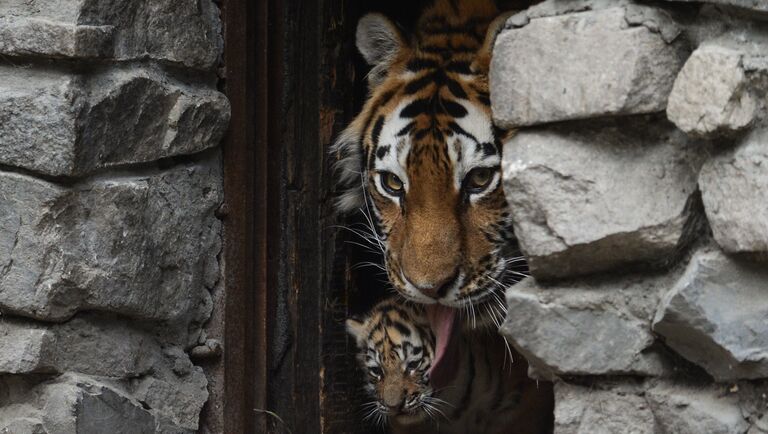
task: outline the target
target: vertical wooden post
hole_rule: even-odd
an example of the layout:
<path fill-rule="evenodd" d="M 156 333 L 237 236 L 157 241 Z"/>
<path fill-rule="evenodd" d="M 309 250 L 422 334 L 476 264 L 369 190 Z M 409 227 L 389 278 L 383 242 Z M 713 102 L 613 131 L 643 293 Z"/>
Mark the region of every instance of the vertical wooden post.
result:
<path fill-rule="evenodd" d="M 266 432 L 266 426 L 254 410 L 266 407 L 266 332 L 265 273 L 266 247 L 264 234 L 266 218 L 263 209 L 253 206 L 265 196 L 266 185 L 265 154 L 266 148 L 266 81 L 257 79 L 267 66 L 267 2 L 252 2 L 248 0 L 223 0 L 222 7 L 225 45 L 224 58 L 224 90 L 230 101 L 232 113 L 231 125 L 223 147 L 225 196 L 223 265 L 225 294 L 223 432 L 228 433 L 247 433 Z"/>

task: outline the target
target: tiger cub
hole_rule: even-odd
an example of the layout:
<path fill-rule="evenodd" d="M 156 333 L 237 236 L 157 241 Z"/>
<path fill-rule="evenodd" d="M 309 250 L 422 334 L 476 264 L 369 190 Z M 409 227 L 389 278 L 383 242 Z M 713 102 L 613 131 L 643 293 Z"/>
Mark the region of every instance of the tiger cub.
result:
<path fill-rule="evenodd" d="M 355 338 L 359 350 L 358 360 L 367 377 L 366 390 L 374 400 L 365 405 L 368 418 L 380 424 L 389 423 L 392 433 L 434 433 L 539 434 L 552 432 L 552 414 L 551 390 L 540 390 L 552 386 L 548 383 L 538 384 L 527 377 L 527 362 L 513 350 L 505 357 L 498 349 L 506 344 L 494 329 L 481 330 L 458 327 L 455 332 L 449 332 L 449 342 L 441 342 L 440 334 L 447 332 L 436 317 L 447 316 L 457 323 L 450 309 L 404 303 L 397 299 L 388 299 L 378 304 L 362 319 L 348 319 L 346 323 L 349 334 Z"/>

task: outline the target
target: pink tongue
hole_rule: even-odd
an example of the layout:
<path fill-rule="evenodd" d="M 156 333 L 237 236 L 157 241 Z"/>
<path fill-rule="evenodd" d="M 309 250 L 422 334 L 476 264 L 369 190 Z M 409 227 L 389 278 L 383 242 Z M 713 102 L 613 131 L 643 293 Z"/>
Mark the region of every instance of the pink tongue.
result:
<path fill-rule="evenodd" d="M 426 307 L 426 312 L 432 329 L 436 336 L 436 341 L 435 358 L 428 373 L 431 375 L 437 366 L 442 363 L 447 351 L 450 340 L 453 333 L 453 329 L 455 321 L 455 310 L 448 307 L 436 304 L 431 304 Z"/>

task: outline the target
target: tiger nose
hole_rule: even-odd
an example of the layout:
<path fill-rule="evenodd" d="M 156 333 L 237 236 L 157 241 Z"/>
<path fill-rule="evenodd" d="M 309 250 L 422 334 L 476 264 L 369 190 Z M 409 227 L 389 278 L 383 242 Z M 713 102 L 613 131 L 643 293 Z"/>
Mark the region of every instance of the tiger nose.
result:
<path fill-rule="evenodd" d="M 419 290 L 425 295 L 431 298 L 436 299 L 442 298 L 455 283 L 458 277 L 459 272 L 456 269 L 452 274 L 436 282 L 432 286 L 426 287 L 419 287 Z"/>
<path fill-rule="evenodd" d="M 386 393 L 382 396 L 384 403 L 390 411 L 398 411 L 402 409 L 404 402 L 404 398 L 403 394 L 398 391 L 397 393 Z"/>

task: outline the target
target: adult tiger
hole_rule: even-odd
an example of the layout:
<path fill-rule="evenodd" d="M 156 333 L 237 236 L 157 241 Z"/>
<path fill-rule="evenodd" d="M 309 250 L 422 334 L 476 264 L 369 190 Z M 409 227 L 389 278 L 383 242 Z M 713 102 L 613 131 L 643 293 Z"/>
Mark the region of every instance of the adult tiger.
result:
<path fill-rule="evenodd" d="M 504 21 L 491 0 L 437 0 L 420 17 L 415 34 L 409 37 L 383 15 L 370 13 L 359 21 L 356 38 L 358 48 L 372 69 L 368 77 L 370 93 L 364 107 L 333 146 L 339 156 L 340 184 L 345 190 L 339 200 L 339 208 L 344 211 L 361 209 L 368 214 L 374 241 L 383 250 L 388 278 L 396 290 L 408 300 L 424 304 L 436 337 L 435 364 L 431 381 L 435 387 L 451 382 L 457 373 L 448 355 L 455 353 L 457 323 L 468 329 L 485 330 L 490 346 L 503 353 L 506 343 L 488 326 L 497 325 L 504 311 L 503 286 L 515 280 L 519 258 L 501 182 L 500 168 L 503 133 L 492 125 L 487 73 L 496 32 Z M 542 387 L 541 412 L 552 414 L 551 387 Z M 525 372 L 525 361 L 512 352 L 517 366 L 516 372 Z M 460 322 L 457 312 L 466 312 L 470 321 Z"/>
<path fill-rule="evenodd" d="M 407 39 L 394 24 L 380 14 L 368 14 L 360 20 L 357 30 L 357 47 L 372 68 L 369 78 L 370 95 L 361 112 L 341 135 L 333 148 L 340 156 L 341 185 L 346 189 L 338 202 L 342 211 L 361 209 L 370 212 L 376 237 L 384 252 L 388 279 L 402 295 L 415 302 L 463 308 L 474 306 L 477 313 L 486 313 L 483 305 L 496 306 L 501 286 L 512 278 L 510 263 L 517 261 L 510 216 L 500 182 L 501 132 L 492 125 L 488 83 L 490 52 L 496 31 L 504 19 L 491 20 L 499 14 L 491 0 L 438 0 L 420 18 L 416 35 Z"/>

